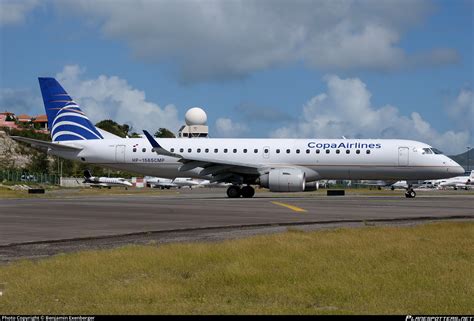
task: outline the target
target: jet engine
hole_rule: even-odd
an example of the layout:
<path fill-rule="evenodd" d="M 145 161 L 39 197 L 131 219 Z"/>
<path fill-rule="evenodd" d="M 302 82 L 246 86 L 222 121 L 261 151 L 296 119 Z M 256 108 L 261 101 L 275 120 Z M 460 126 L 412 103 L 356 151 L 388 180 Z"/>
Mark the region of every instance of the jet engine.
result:
<path fill-rule="evenodd" d="M 305 190 L 305 172 L 299 169 L 289 168 L 277 168 L 269 171 L 269 173 L 260 176 L 260 184 L 262 187 L 269 188 L 271 192 L 301 192 Z"/>
<path fill-rule="evenodd" d="M 318 181 L 314 181 L 312 182 L 306 182 L 304 191 L 306 192 L 311 191 L 315 191 L 319 189 L 319 183 Z"/>

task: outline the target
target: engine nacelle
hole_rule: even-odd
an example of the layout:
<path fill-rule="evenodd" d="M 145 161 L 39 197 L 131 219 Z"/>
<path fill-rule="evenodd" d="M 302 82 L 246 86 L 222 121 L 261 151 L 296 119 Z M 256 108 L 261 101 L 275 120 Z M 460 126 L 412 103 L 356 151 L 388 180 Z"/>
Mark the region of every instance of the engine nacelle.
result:
<path fill-rule="evenodd" d="M 306 182 L 304 191 L 306 192 L 311 191 L 315 191 L 319 189 L 319 183 L 318 181 L 314 181 L 312 182 Z"/>
<path fill-rule="evenodd" d="M 301 192 L 305 190 L 305 175 L 304 171 L 298 169 L 290 168 L 282 168 L 278 169 L 274 169 L 270 170 L 268 174 L 265 174 L 260 177 L 260 184 L 262 187 L 269 188 L 273 192 Z"/>

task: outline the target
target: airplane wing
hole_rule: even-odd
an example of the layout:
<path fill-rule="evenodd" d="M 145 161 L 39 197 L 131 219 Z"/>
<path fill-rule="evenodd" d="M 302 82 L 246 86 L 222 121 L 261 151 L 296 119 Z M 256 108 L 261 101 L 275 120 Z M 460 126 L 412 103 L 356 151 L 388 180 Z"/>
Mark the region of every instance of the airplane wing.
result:
<path fill-rule="evenodd" d="M 219 161 L 205 155 L 199 156 L 195 155 L 191 157 L 169 152 L 161 146 L 159 144 L 145 129 L 144 134 L 152 146 L 154 151 L 159 155 L 175 157 L 180 159 L 178 160 L 184 164 L 178 169 L 182 172 L 192 170 L 196 168 L 203 168 L 199 174 L 205 176 L 210 175 L 213 177 L 210 182 L 226 182 L 237 181 L 247 177 L 253 177 L 255 178 L 261 175 L 268 167 L 268 165 L 252 164 L 245 163 L 234 161 Z"/>
<path fill-rule="evenodd" d="M 50 149 L 60 151 L 78 151 L 82 150 L 82 148 L 56 143 L 33 139 L 20 136 L 11 136 L 12 139 L 30 144 L 33 147 L 41 149 L 46 150 Z"/>

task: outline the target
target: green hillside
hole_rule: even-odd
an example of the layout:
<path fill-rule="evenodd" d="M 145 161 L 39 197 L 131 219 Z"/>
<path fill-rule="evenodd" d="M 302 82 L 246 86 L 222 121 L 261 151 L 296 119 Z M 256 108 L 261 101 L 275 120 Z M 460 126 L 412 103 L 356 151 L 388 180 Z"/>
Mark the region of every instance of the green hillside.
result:
<path fill-rule="evenodd" d="M 471 148 L 470 150 L 463 153 L 457 155 L 449 156 L 451 158 L 466 169 L 467 171 L 468 165 L 468 160 L 469 162 L 469 168 L 470 170 L 474 169 L 474 148 Z"/>

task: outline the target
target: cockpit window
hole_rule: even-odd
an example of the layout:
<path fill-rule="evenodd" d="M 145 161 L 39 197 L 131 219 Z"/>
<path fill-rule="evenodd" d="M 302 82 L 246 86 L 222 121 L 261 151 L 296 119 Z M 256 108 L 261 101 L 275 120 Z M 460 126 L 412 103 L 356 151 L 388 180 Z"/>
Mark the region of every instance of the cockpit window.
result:
<path fill-rule="evenodd" d="M 434 153 L 435 154 L 443 154 L 443 152 L 435 148 L 431 148 L 431 149 Z"/>
<path fill-rule="evenodd" d="M 429 148 L 423 148 L 422 150 L 422 154 L 433 154 L 432 150 Z"/>

